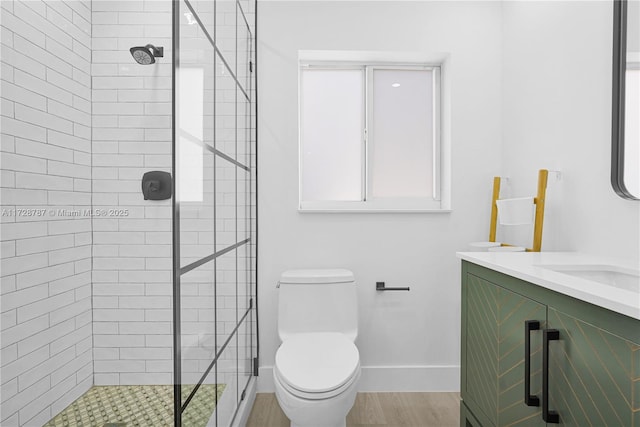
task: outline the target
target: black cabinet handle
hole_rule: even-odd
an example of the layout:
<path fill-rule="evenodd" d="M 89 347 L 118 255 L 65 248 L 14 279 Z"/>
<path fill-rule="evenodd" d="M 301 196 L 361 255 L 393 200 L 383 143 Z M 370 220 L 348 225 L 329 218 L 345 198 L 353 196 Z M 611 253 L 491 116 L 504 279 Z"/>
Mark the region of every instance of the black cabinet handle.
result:
<path fill-rule="evenodd" d="M 559 331 L 555 329 L 545 329 L 543 332 L 543 358 L 542 401 L 542 420 L 548 423 L 559 424 L 559 414 L 555 411 L 549 410 L 549 342 L 552 341 L 559 340 Z"/>
<path fill-rule="evenodd" d="M 525 344 L 524 365 L 525 369 L 524 376 L 524 403 L 528 406 L 540 406 L 540 401 L 538 397 L 530 394 L 530 377 L 531 373 L 530 362 L 530 340 L 531 330 L 540 330 L 540 322 L 536 320 L 525 320 Z"/>

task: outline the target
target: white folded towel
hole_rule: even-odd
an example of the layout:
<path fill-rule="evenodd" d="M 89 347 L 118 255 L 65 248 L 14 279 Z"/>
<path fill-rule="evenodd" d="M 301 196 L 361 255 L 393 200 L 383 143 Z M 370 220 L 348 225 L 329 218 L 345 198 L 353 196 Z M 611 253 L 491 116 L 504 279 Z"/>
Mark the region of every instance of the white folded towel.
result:
<path fill-rule="evenodd" d="M 524 198 L 500 199 L 496 201 L 498 209 L 498 220 L 501 225 L 519 225 L 532 224 L 534 217 L 534 197 L 526 197 Z"/>

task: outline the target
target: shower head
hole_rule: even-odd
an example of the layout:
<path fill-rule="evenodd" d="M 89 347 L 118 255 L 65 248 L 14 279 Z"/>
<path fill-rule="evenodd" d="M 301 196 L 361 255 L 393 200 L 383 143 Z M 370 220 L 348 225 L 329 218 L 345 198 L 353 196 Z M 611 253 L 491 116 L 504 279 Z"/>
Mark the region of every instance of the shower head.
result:
<path fill-rule="evenodd" d="M 147 46 L 139 46 L 130 48 L 130 52 L 131 54 L 138 64 L 147 65 L 155 63 L 155 57 L 163 57 L 163 47 L 156 47 L 150 44 L 145 45 Z"/>

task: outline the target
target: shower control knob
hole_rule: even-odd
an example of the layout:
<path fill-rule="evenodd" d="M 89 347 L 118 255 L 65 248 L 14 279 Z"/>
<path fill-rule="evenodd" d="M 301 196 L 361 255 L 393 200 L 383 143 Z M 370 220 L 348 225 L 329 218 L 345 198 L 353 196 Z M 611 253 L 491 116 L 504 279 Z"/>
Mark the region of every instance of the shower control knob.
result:
<path fill-rule="evenodd" d="M 170 173 L 162 171 L 152 171 L 144 173 L 142 180 L 142 191 L 145 200 L 165 200 L 171 198 L 172 194 L 172 179 Z"/>

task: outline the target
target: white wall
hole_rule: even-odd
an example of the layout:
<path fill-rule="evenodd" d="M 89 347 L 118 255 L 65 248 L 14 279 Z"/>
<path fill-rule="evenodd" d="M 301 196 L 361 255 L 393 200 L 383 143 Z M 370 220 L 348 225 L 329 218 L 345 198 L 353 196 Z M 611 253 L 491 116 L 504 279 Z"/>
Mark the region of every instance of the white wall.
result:
<path fill-rule="evenodd" d="M 362 390 L 458 390 L 460 309 L 459 266 L 454 253 L 466 248 L 467 242 L 487 239 L 492 177 L 499 173 L 501 141 L 501 5 L 494 2 L 260 2 L 258 12 L 259 116 L 259 288 L 261 388 L 267 390 L 278 341 L 276 327 L 277 291 L 274 286 L 284 269 L 342 267 L 353 270 L 358 281 L 360 334 L 357 342 L 364 370 Z M 299 50 L 396 51 L 449 54 L 451 87 L 452 200 L 453 212 L 438 214 L 298 214 L 297 121 L 297 59 Z M 386 281 L 388 286 L 411 286 L 411 292 L 383 293 L 375 291 L 375 281 Z"/>
<path fill-rule="evenodd" d="M 1 322 L 2 334 L 2 397 L 0 422 L 2 426 L 41 425 L 87 390 L 92 385 L 91 296 L 91 217 L 85 212 L 91 205 L 91 1 L 15 1 L 3 0 L 1 4 L 2 112 L 1 136 L 2 256 Z M 28 216 L 28 209 L 42 209 L 42 216 Z"/>
<path fill-rule="evenodd" d="M 623 257 L 636 261 L 640 258 L 640 203 L 621 199 L 613 191 L 610 184 L 611 102 L 612 2 L 601 1 L 567 2 L 504 2 L 503 132 L 503 171 L 511 178 L 513 195 L 535 194 L 536 172 L 540 167 L 562 171 L 562 181 L 549 185 L 542 250 L 572 250 Z"/>

